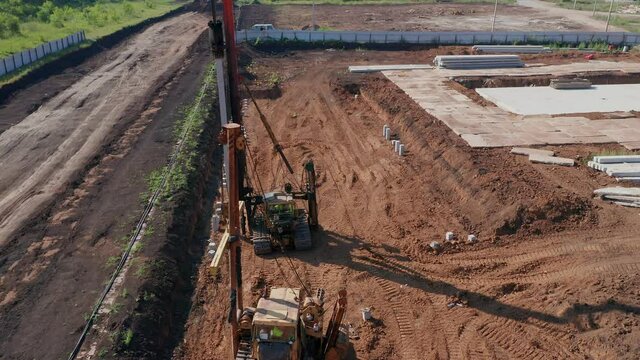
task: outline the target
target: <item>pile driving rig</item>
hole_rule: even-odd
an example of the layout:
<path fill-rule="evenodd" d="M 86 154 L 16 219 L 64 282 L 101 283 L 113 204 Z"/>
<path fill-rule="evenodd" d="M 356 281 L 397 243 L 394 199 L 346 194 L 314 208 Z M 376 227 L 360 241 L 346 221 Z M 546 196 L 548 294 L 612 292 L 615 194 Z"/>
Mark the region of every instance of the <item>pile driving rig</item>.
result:
<path fill-rule="evenodd" d="M 227 183 L 225 187 L 227 227 L 211 263 L 210 270 L 214 276 L 220 268 L 224 255 L 228 255 L 229 283 L 229 309 L 228 320 L 231 332 L 231 359 L 244 360 L 300 360 L 317 359 L 338 360 L 346 357 L 349 346 L 348 337 L 341 327 L 347 303 L 345 290 L 340 291 L 325 333 L 323 335 L 324 291 L 320 290 L 312 296 L 294 288 L 276 288 L 259 300 L 256 306 L 247 308 L 243 307 L 242 260 L 243 229 L 248 223 L 256 253 L 270 252 L 275 248 L 288 248 L 307 249 L 311 247 L 310 229 L 318 226 L 318 209 L 316 199 L 316 177 L 314 164 L 310 161 L 304 165 L 306 179 L 304 188 L 294 191 L 292 185 L 285 185 L 284 190 L 258 195 L 244 183 L 247 167 L 239 86 L 238 58 L 236 45 L 233 0 L 221 0 L 223 9 L 222 21 L 216 17 L 216 3 L 212 1 L 212 19 L 209 23 L 209 32 L 216 69 L 220 116 L 222 131 L 219 138 L 224 147 L 225 168 Z M 291 175 L 293 171 L 264 116 L 252 96 L 251 98 L 275 147 Z M 306 200 L 307 209 L 297 207 L 295 200 Z M 244 219 L 243 208 L 248 220 Z"/>

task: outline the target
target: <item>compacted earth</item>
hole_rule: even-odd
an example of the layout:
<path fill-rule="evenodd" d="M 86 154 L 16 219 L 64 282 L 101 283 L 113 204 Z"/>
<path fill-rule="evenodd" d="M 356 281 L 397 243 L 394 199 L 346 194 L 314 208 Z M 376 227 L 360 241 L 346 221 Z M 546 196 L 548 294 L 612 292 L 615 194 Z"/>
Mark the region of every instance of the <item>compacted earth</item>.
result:
<path fill-rule="evenodd" d="M 288 176 L 252 106 L 246 107 L 245 123 L 250 151 L 251 178 L 255 187 L 268 191 L 299 182 L 303 161 L 313 159 L 317 167 L 321 229 L 313 234 L 314 246 L 311 251 L 255 256 L 249 242 L 243 243 L 244 306 L 253 306 L 266 286 L 325 288 L 329 307 L 342 287 L 347 290 L 349 303 L 345 323 L 349 327 L 355 356 L 360 359 L 630 359 L 640 356 L 640 302 L 639 211 L 593 199 L 592 190 L 616 182 L 584 165 L 591 154 L 623 150 L 617 145 L 584 145 L 548 146 L 560 155 L 577 159 L 578 166 L 571 168 L 532 164 L 525 158 L 510 154 L 508 148 L 472 149 L 441 122 L 423 110 L 381 74 L 354 75 L 346 71 L 348 64 L 427 63 L 437 54 L 462 53 L 468 49 L 454 48 L 394 52 L 325 50 L 263 52 L 246 47 L 242 54 L 244 76 L 254 79 L 254 87 L 277 86 L 279 91 L 257 100 L 298 174 Z M 229 355 L 229 329 L 225 321 L 228 310 L 228 275 L 225 265 L 216 278 L 208 273 L 208 257 L 200 267 L 192 308 L 182 345 L 174 352 L 177 359 L 226 359 Z M 398 157 L 382 136 L 383 124 L 388 124 L 409 149 L 405 157 Z M 529 64 L 585 61 L 581 54 L 527 56 Z M 360 309 L 372 308 L 373 320 L 363 322 Z M 459 240 L 445 243 L 444 234 L 451 230 Z M 429 245 L 435 240 L 443 245 L 437 253 Z M 476 243 L 466 243 L 469 233 L 478 236 Z M 632 60 L 632 56 L 622 55 L 609 59 Z"/>
<path fill-rule="evenodd" d="M 255 24 L 270 23 L 278 29 L 311 29 L 314 19 L 320 30 L 385 31 L 491 31 L 494 4 L 468 4 L 438 3 L 432 4 L 383 5 L 315 5 L 315 15 L 311 5 L 251 5 L 240 7 L 238 24 L 241 29 L 246 29 Z M 547 8 L 538 9 L 522 6 L 501 4 L 498 9 L 495 27 L 495 31 L 544 31 L 603 30 L 605 24 L 595 21 L 577 21 L 567 14 L 561 15 L 551 12 Z"/>

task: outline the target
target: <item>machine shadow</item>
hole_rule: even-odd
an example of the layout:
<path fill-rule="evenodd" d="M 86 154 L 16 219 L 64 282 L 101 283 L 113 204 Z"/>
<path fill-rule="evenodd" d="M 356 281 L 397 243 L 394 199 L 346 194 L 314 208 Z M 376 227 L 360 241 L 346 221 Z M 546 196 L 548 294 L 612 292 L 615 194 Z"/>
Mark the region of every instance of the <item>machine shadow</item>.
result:
<path fill-rule="evenodd" d="M 409 260 L 404 256 L 400 255 L 399 249 L 388 245 L 372 245 L 356 237 L 345 236 L 328 230 L 318 229 L 314 235 L 314 250 L 306 252 L 293 252 L 288 255 L 299 259 L 310 265 L 315 266 L 325 263 L 348 267 L 356 271 L 369 273 L 386 280 L 411 287 L 428 293 L 449 296 L 458 296 L 462 293 L 468 301 L 468 306 L 484 313 L 521 322 L 525 322 L 530 318 L 553 324 L 574 324 L 580 330 L 576 320 L 578 316 L 601 312 L 618 311 L 628 313 L 640 314 L 640 306 L 623 304 L 611 299 L 603 304 L 593 305 L 576 303 L 563 314 L 559 316 L 504 303 L 492 296 L 485 294 L 468 290 L 447 282 L 439 280 L 430 279 L 423 273 L 397 262 Z"/>

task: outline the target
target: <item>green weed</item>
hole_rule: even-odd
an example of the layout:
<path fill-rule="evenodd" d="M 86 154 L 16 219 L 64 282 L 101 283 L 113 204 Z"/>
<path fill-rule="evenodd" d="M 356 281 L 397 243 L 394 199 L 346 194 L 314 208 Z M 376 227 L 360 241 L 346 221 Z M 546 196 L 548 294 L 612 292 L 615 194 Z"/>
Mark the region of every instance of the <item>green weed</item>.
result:
<path fill-rule="evenodd" d="M 128 347 L 133 339 L 134 334 L 132 329 L 127 329 L 124 333 L 122 337 L 122 342 L 125 347 Z"/>

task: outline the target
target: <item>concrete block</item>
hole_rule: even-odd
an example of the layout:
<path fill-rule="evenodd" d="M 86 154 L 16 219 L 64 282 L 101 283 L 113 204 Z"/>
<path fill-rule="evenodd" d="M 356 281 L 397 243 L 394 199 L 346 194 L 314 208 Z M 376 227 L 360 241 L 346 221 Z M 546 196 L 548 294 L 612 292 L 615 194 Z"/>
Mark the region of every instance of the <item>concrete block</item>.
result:
<path fill-rule="evenodd" d="M 529 156 L 530 155 L 535 154 L 545 156 L 553 156 L 555 155 L 554 151 L 538 149 L 528 148 L 515 147 L 510 151 L 512 154 L 525 155 Z"/>
<path fill-rule="evenodd" d="M 604 196 L 608 195 L 617 196 L 631 196 L 640 197 L 640 187 L 606 187 L 608 188 L 603 188 L 595 190 L 594 193 L 595 195 Z"/>
<path fill-rule="evenodd" d="M 640 208 L 640 202 L 635 203 L 623 202 L 617 201 L 613 203 L 615 204 L 627 207 Z"/>
<path fill-rule="evenodd" d="M 593 159 L 594 162 L 601 164 L 624 163 L 640 163 L 640 155 L 616 155 L 612 156 L 595 156 Z"/>
<path fill-rule="evenodd" d="M 542 155 L 533 154 L 529 156 L 529 161 L 535 163 L 539 163 L 552 165 L 567 166 L 574 166 L 576 162 L 572 159 L 557 157 L 548 156 Z"/>
<path fill-rule="evenodd" d="M 609 167 L 606 171 L 607 175 L 615 177 L 636 177 L 640 176 L 640 165 L 632 164 L 622 164 L 618 165 Z"/>

